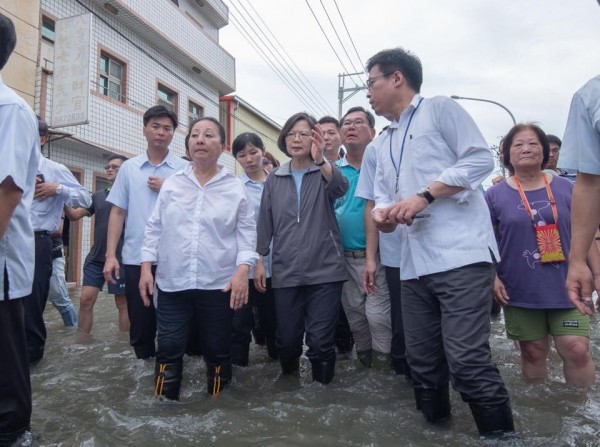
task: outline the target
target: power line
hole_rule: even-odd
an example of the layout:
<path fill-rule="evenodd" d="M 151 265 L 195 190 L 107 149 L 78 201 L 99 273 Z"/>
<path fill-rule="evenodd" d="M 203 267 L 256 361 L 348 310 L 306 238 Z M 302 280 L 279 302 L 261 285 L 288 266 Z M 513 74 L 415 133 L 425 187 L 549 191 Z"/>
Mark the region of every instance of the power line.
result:
<path fill-rule="evenodd" d="M 232 4 L 238 14 L 243 16 L 245 21 L 266 49 L 271 55 L 274 61 L 278 62 L 279 66 L 287 73 L 288 77 L 306 97 L 306 98 L 312 105 L 314 110 L 320 110 L 321 114 L 324 110 L 327 115 L 327 107 L 322 106 L 310 91 L 306 90 L 306 86 L 301 86 L 297 79 L 297 76 L 292 68 L 282 56 L 280 52 L 271 44 L 266 43 L 256 30 L 259 29 L 267 41 L 268 42 L 268 38 L 256 21 L 240 1 L 240 5 L 246 14 L 242 14 L 236 6 Z M 254 25 L 250 24 L 245 16 L 249 16 Z M 277 56 L 273 51 L 277 52 Z M 239 19 L 236 19 L 239 24 Z"/>
<path fill-rule="evenodd" d="M 345 21 L 341 12 L 337 4 L 337 0 L 333 0 L 341 20 L 347 33 L 354 50 L 357 57 L 360 62 L 362 68 L 363 60 L 359 54 L 352 38 L 346 25 Z"/>
<path fill-rule="evenodd" d="M 346 73 L 350 73 L 350 70 L 348 70 L 342 61 L 339 55 L 333 46 L 316 15 L 313 10 L 308 1 L 309 0 L 305 0 L 305 1 L 318 25 L 332 50 L 340 63 L 343 69 Z"/>
<path fill-rule="evenodd" d="M 340 37 L 335 26 L 328 13 L 328 12 L 325 7 L 322 0 L 319 1 L 333 30 L 340 44 L 350 63 L 355 73 L 356 72 L 361 72 L 355 66 L 352 60 L 352 59 L 348 53 L 345 46 Z"/>
<path fill-rule="evenodd" d="M 254 7 L 251 2 L 248 2 L 248 6 L 252 9 L 260 21 L 263 26 L 258 25 L 254 19 L 252 19 L 257 26 L 257 27 L 265 37 L 271 44 L 282 60 L 284 60 L 303 85 L 306 88 L 325 110 L 329 111 L 329 106 L 326 101 L 308 79 L 279 41 Z M 276 42 L 287 58 L 287 60 L 271 42 L 271 38 Z M 267 36 L 263 30 L 265 27 L 271 37 Z M 295 71 L 289 64 L 290 61 L 294 65 Z M 247 13 L 248 11 L 241 5 Z M 302 76 L 301 77 L 297 75 L 298 73 Z M 309 89 L 312 88 L 312 93 Z"/>

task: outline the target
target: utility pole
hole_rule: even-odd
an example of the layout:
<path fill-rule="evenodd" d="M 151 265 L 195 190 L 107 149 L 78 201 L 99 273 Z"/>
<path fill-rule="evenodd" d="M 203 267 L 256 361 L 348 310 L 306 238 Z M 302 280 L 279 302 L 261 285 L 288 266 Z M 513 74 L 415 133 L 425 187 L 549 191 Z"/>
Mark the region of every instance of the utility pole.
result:
<path fill-rule="evenodd" d="M 342 109 L 343 103 L 349 99 L 357 93 L 362 90 L 367 90 L 366 85 L 359 86 L 355 83 L 354 87 L 345 88 L 345 78 L 351 76 L 359 76 L 365 73 L 351 73 L 347 74 L 343 73 L 338 75 L 338 119 L 341 120 L 342 116 Z M 352 92 L 347 96 L 344 95 L 349 92 Z"/>

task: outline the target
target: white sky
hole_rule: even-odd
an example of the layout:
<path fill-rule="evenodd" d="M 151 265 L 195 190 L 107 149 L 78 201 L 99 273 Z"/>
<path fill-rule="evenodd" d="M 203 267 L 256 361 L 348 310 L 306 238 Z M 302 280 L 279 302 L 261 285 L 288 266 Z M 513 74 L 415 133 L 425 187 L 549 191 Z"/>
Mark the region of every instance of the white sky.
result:
<path fill-rule="evenodd" d="M 500 1 L 460 0 L 336 0 L 362 61 L 358 60 L 341 22 L 333 0 L 308 0 L 346 67 L 352 69 L 324 13 L 321 1 L 329 13 L 356 68 L 363 69 L 367 59 L 381 49 L 401 46 L 412 51 L 421 59 L 424 69 L 424 80 L 421 92 L 424 96 L 453 95 L 490 99 L 501 103 L 511 110 L 517 121 L 536 121 L 548 132 L 562 137 L 572 94 L 588 79 L 600 73 L 600 7 L 595 0 L 510 0 Z M 338 74 L 344 71 L 323 35 L 304 0 L 250 0 L 252 6 L 327 103 L 332 114 L 337 115 Z M 230 24 L 221 31 L 220 44 L 236 58 L 237 94 L 277 122 L 283 123 L 291 114 L 308 109 L 281 81 L 242 36 L 234 24 L 237 18 L 248 29 L 243 16 L 256 28 L 248 13 L 262 26 L 246 0 L 225 0 L 230 10 Z M 512 125 L 509 115 L 497 105 L 467 101 L 460 101 L 478 124 L 489 144 L 496 144 Z M 356 105 L 369 106 L 362 90 L 344 104 L 343 110 Z M 378 129 L 386 123 L 379 118 Z"/>

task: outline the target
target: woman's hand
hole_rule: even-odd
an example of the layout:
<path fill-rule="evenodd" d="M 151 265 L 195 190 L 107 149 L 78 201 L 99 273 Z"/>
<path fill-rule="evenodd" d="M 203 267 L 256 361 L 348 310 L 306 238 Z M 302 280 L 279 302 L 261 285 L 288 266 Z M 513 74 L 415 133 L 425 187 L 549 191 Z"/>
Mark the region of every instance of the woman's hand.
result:
<path fill-rule="evenodd" d="M 503 283 L 496 274 L 493 293 L 495 301 L 502 307 L 508 305 L 509 299 L 506 289 Z"/>
<path fill-rule="evenodd" d="M 223 290 L 223 292 L 231 292 L 230 303 L 230 307 L 234 310 L 236 310 L 248 303 L 248 278 L 249 266 L 246 264 L 240 264 L 237 268 L 227 286 Z"/>
<path fill-rule="evenodd" d="M 145 307 L 149 307 L 151 303 L 151 298 L 154 292 L 154 278 L 152 274 L 151 267 L 151 263 L 147 262 L 141 263 L 141 271 L 140 276 L 139 287 L 140 295 Z"/>
<path fill-rule="evenodd" d="M 266 286 L 266 275 L 263 258 L 261 255 L 255 266 L 253 275 L 254 285 L 257 290 L 262 293 L 265 293 L 267 289 Z"/>
<path fill-rule="evenodd" d="M 312 134 L 311 139 L 312 140 L 311 153 L 312 158 L 315 164 L 319 164 L 323 162 L 324 158 L 325 142 L 322 131 L 321 127 L 318 123 L 312 130 Z"/>

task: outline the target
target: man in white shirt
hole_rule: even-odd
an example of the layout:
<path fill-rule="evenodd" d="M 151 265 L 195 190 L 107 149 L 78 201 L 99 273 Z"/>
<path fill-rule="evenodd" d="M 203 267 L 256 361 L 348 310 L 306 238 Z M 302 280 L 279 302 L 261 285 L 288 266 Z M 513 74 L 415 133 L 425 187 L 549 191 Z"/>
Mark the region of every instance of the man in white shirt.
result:
<path fill-rule="evenodd" d="M 600 289 L 600 272 L 591 272 L 587 264 L 587 253 L 600 223 L 600 74 L 590 80 L 573 95 L 563 141 L 560 166 L 577 170 L 577 175 L 572 200 L 571 216 L 572 234 L 568 274 L 566 283 L 570 300 L 582 314 L 593 315 L 592 291 Z"/>
<path fill-rule="evenodd" d="M 23 299 L 31 293 L 34 267 L 34 236 L 30 215 L 40 151 L 35 114 L 22 98 L 4 84 L 0 76 L 0 165 L 0 356 L 5 366 L 0 377 L 0 446 L 12 445 L 19 439 L 25 444 L 31 436 L 26 431 L 30 429 L 32 405 L 30 377 L 27 356 Z M 0 71 L 4 66 L 16 46 L 16 34 L 14 25 L 10 19 L 0 13 Z"/>
<path fill-rule="evenodd" d="M 379 52 L 368 61 L 368 97 L 375 114 L 393 118 L 383 142 L 389 149 L 378 151 L 373 218 L 380 230 L 393 231 L 398 224 L 407 226 L 400 234 L 402 256 L 400 270 L 402 305 L 407 358 L 413 379 L 416 404 L 430 423 L 442 421 L 450 417 L 449 380 L 469 405 L 481 436 L 492 437 L 515 431 L 508 393 L 492 360 L 489 344 L 491 295 L 494 276 L 493 257 L 499 259 L 486 203 L 479 186 L 495 167 L 492 154 L 473 120 L 457 103 L 446 97 L 423 98 L 419 93 L 423 77 L 420 60 L 410 52 L 398 48 Z"/>
<path fill-rule="evenodd" d="M 124 230 L 124 239 L 121 258 L 125 273 L 125 292 L 130 323 L 130 343 L 134 348 L 137 358 L 148 358 L 155 357 L 156 319 L 154 305 L 144 306 L 139 290 L 141 255 L 145 226 L 154 208 L 158 193 L 165 179 L 186 166 L 189 163 L 168 150 L 178 124 L 176 115 L 162 105 L 152 107 L 146 111 L 143 118 L 144 128 L 143 132 L 148 144 L 146 151 L 122 164 L 117 177 L 106 200 L 112 204 L 107 233 L 107 249 L 104 270 L 105 281 L 110 284 L 116 284 L 120 274 L 120 266 L 116 252 L 121 234 Z"/>

